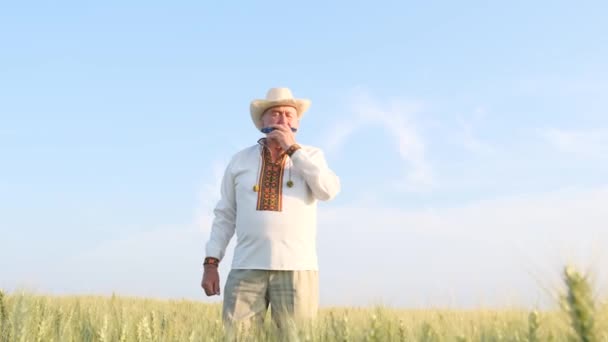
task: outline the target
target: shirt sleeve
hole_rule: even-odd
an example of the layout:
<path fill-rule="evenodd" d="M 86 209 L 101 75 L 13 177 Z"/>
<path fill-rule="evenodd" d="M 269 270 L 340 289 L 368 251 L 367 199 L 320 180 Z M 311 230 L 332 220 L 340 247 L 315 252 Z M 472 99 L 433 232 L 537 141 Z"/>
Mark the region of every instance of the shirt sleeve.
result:
<path fill-rule="evenodd" d="M 340 182 L 338 176 L 328 167 L 323 151 L 317 148 L 300 148 L 294 152 L 291 156 L 294 166 L 302 175 L 317 200 L 326 201 L 333 199 L 340 192 Z"/>
<path fill-rule="evenodd" d="M 206 257 L 214 257 L 220 260 L 224 257 L 227 246 L 234 234 L 236 222 L 236 210 L 235 187 L 234 176 L 232 172 L 232 166 L 234 162 L 234 157 L 226 168 L 221 184 L 221 197 L 214 210 L 214 216 L 209 239 L 206 245 Z"/>

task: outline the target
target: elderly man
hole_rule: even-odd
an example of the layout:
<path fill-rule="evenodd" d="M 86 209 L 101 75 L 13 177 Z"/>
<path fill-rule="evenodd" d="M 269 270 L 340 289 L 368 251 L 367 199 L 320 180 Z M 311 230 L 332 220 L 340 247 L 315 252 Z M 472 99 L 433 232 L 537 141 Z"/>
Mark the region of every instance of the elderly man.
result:
<path fill-rule="evenodd" d="M 310 100 L 294 98 L 288 88 L 273 88 L 268 91 L 266 98 L 252 101 L 250 105 L 251 117 L 256 128 L 267 135 L 257 143 L 235 154 L 226 168 L 221 187 L 221 198 L 214 211 L 215 216 L 206 248 L 202 286 L 208 296 L 220 294 L 218 266 L 225 254 L 225 249 L 236 231 L 237 239 L 232 266 L 225 285 L 222 318 L 227 329 L 233 329 L 236 324 L 248 326 L 262 323 L 267 310 L 270 305 L 273 321 L 280 327 L 285 324 L 287 318 L 297 320 L 314 318 L 318 309 L 318 269 L 316 249 L 316 214 L 317 200 L 326 201 L 334 198 L 340 189 L 339 179 L 328 166 L 321 149 L 298 144 L 296 140 L 296 133 L 302 116 L 310 106 Z"/>

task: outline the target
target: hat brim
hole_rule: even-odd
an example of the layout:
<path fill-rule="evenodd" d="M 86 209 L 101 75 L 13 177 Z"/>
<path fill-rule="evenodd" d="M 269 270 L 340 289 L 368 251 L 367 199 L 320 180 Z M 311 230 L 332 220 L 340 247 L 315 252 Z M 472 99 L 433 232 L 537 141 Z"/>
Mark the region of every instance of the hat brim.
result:
<path fill-rule="evenodd" d="M 297 112 L 299 121 L 303 115 L 309 108 L 311 104 L 311 101 L 307 99 L 288 99 L 275 101 L 271 101 L 259 99 L 257 100 L 253 100 L 250 105 L 250 111 L 252 120 L 257 129 L 260 130 L 263 128 L 262 120 L 262 116 L 266 110 L 273 107 L 282 106 L 290 106 L 295 108 Z"/>

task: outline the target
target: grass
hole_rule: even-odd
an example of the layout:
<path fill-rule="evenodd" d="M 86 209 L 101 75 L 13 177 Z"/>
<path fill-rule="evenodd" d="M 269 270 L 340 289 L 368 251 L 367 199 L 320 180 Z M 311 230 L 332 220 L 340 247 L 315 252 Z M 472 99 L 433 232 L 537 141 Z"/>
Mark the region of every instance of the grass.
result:
<path fill-rule="evenodd" d="M 565 290 L 560 300 L 561 310 L 550 311 L 496 310 L 401 310 L 378 307 L 372 308 L 334 308 L 322 309 L 312 329 L 300 329 L 299 334 L 301 341 L 591 341 L 608 341 L 608 307 L 594 299 L 587 277 L 571 268 L 566 268 L 564 275 Z M 183 300 L 157 300 L 141 298 L 82 296 L 45 296 L 23 293 L 7 294 L 0 292 L 0 341 L 218 341 L 224 338 L 221 320 L 221 307 L 217 304 L 206 304 Z M 277 340 L 276 331 L 268 324 L 265 329 L 257 333 L 251 340 Z"/>

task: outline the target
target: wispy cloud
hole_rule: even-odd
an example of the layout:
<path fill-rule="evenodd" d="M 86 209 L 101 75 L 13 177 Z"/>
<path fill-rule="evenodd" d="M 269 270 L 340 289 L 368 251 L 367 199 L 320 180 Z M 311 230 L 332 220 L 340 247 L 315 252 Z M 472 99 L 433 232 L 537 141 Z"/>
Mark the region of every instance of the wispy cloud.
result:
<path fill-rule="evenodd" d="M 319 213 L 318 249 L 320 258 L 321 300 L 323 305 L 365 305 L 381 303 L 394 306 L 420 307 L 439 306 L 464 307 L 517 305 L 534 306 L 554 303 L 551 291 L 558 289 L 560 267 L 569 262 L 576 262 L 584 267 L 592 266 L 598 277 L 598 285 L 606 290 L 607 274 L 598 273 L 608 267 L 608 255 L 603 247 L 608 243 L 608 214 L 603 205 L 608 201 L 608 187 L 594 189 L 566 189 L 555 192 L 474 202 L 455 207 L 408 211 L 396 208 L 322 207 Z M 164 226 L 145 232 L 130 234 L 114 241 L 107 241 L 97 247 L 37 274 L 45 288 L 60 293 L 118 293 L 142 296 L 201 299 L 207 301 L 219 301 L 221 297 L 206 298 L 200 289 L 202 247 L 208 236 L 193 226 Z M 223 285 L 228 274 L 233 250 L 232 245 L 220 269 Z"/>
<path fill-rule="evenodd" d="M 462 134 L 461 139 L 463 146 L 468 150 L 474 153 L 481 154 L 490 154 L 495 152 L 495 149 L 488 143 L 483 141 L 477 137 L 476 132 L 476 125 L 480 120 L 486 116 L 486 108 L 479 106 L 481 107 L 477 107 L 473 113 L 472 118 L 467 118 L 461 117 L 459 121 L 461 129 Z"/>
<path fill-rule="evenodd" d="M 551 76 L 526 78 L 517 80 L 513 85 L 512 89 L 516 92 L 536 96 L 544 96 L 573 97 L 582 96 L 587 97 L 592 96 L 599 100 L 603 99 L 605 101 L 605 95 L 608 91 L 608 82 L 605 76 L 600 73 L 596 70 L 593 74 L 594 76 L 585 75 L 569 76 L 558 74 Z"/>
<path fill-rule="evenodd" d="M 93 293 L 108 294 L 115 291 L 127 295 L 172 298 L 187 297 L 197 299 L 205 298 L 199 285 L 202 273 L 201 263 L 204 256 L 204 247 L 208 238 L 213 218 L 213 210 L 219 199 L 221 183 L 227 162 L 213 162 L 208 175 L 198 190 L 199 199 L 191 222 L 167 226 L 151 227 L 145 231 L 127 233 L 115 239 L 102 242 L 90 250 L 70 256 L 48 267 L 41 278 L 33 277 L 27 284 L 34 287 L 44 287 L 45 290 L 57 293 Z M 223 282 L 227 276 L 233 253 L 232 243 L 221 267 Z M 219 301 L 219 297 L 212 297 L 208 301 Z M 53 274 L 63 274 L 63 277 L 54 277 Z"/>
<path fill-rule="evenodd" d="M 543 137 L 554 147 L 560 151 L 582 157 L 603 158 L 608 158 L 608 129 L 603 128 L 583 130 L 567 130 L 555 128 L 550 128 L 542 131 Z"/>
<path fill-rule="evenodd" d="M 337 152 L 347 140 L 352 138 L 359 129 L 374 125 L 382 127 L 393 139 L 395 151 L 400 159 L 409 166 L 402 185 L 409 191 L 418 191 L 427 189 L 434 185 L 435 181 L 433 177 L 432 169 L 427 159 L 425 142 L 419 133 L 414 121 L 415 114 L 420 112 L 423 107 L 421 103 L 398 100 L 392 100 L 385 104 L 381 104 L 365 91 L 358 91 L 350 100 L 349 116 L 335 123 L 330 130 L 325 146 L 330 154 Z"/>
<path fill-rule="evenodd" d="M 335 122 L 330 129 L 331 134 L 326 138 L 326 142 L 323 144 L 328 154 L 335 153 L 339 151 L 342 147 L 345 142 L 355 133 L 357 129 L 361 128 L 363 124 L 360 119 L 354 118 L 349 120 L 342 120 Z"/>
<path fill-rule="evenodd" d="M 592 267 L 597 274 L 601 286 L 608 291 L 608 274 L 600 273 L 608 264 L 608 255 L 602 247 L 608 243 L 608 214 L 603 206 L 608 200 L 608 186 L 597 189 L 564 189 L 560 191 L 474 202 L 457 207 L 439 208 L 410 211 L 400 209 L 356 207 L 328 208 L 320 213 L 319 247 L 322 271 L 322 283 L 326 286 L 322 300 L 336 305 L 369 304 L 376 300 L 399 306 L 430 306 L 524 305 L 532 307 L 540 303 L 544 306 L 554 304 L 554 293 L 559 287 L 560 267 L 572 262 L 586 268 Z M 341 241 L 338 248 L 334 241 Z"/>
<path fill-rule="evenodd" d="M 40 278 L 40 283 L 46 291 L 64 294 L 108 294 L 115 292 L 127 295 L 172 298 L 188 297 L 195 298 L 202 293 L 199 286 L 202 273 L 201 263 L 204 256 L 204 246 L 205 234 L 193 225 L 171 225 L 173 226 L 154 227 L 147 231 L 130 233 L 113 240 L 103 242 L 91 249 L 67 258 L 55 264 L 50 264 L 44 271 L 36 273 Z M 60 273 L 61 277 L 53 276 Z"/>
<path fill-rule="evenodd" d="M 217 161 L 212 164 L 211 176 L 204 181 L 199 190 L 199 202 L 196 207 L 195 212 L 195 220 L 198 227 L 204 232 L 209 232 L 210 230 L 213 218 L 213 210 L 220 198 L 221 184 L 225 169 L 228 163 L 226 162 L 219 162 Z"/>

